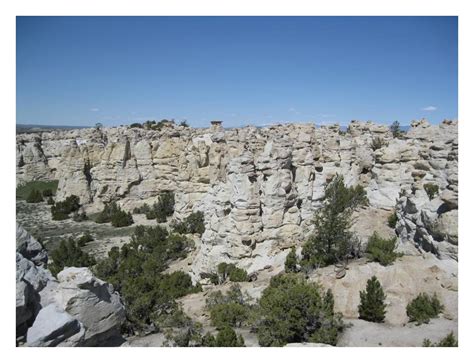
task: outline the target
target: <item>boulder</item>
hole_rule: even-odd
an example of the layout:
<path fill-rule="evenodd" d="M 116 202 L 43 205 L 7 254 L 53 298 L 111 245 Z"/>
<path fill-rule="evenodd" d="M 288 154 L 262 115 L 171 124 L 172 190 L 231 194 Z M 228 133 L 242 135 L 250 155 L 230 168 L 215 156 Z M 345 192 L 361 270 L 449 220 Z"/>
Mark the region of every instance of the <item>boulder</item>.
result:
<path fill-rule="evenodd" d="M 81 332 L 82 326 L 80 322 L 66 312 L 55 305 L 51 304 L 42 309 L 38 314 L 31 328 L 28 329 L 27 336 L 27 345 L 35 347 L 45 347 L 56 346 Z M 82 338 L 80 336 L 76 343 L 71 345 L 80 345 Z"/>
<path fill-rule="evenodd" d="M 38 241 L 34 238 L 21 226 L 17 222 L 16 227 L 16 251 L 20 253 L 24 257 L 32 261 L 37 265 L 46 265 L 48 260 L 48 256 L 46 251 Z"/>

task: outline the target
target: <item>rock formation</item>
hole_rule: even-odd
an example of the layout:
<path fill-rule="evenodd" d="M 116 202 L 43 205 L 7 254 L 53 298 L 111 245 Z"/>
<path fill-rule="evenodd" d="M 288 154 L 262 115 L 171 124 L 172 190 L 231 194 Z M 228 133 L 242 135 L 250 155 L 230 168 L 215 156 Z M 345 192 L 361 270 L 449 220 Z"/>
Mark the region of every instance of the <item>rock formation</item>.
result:
<path fill-rule="evenodd" d="M 446 121 L 436 127 L 423 120 L 414 122 L 404 138 L 393 138 L 388 127 L 368 122 L 353 121 L 345 132 L 341 132 L 338 125 L 318 127 L 308 124 L 279 125 L 262 128 L 248 127 L 225 130 L 219 124 L 207 129 L 196 129 L 168 124 L 158 131 L 125 127 L 75 130 L 37 134 L 22 134 L 17 136 L 17 183 L 37 179 L 59 179 L 58 201 L 74 193 L 90 211 L 97 211 L 107 202 L 115 200 L 126 210 L 154 201 L 162 191 L 174 191 L 176 201 L 174 218 L 179 220 L 198 210 L 204 212 L 206 226 L 193 267 L 193 277 L 198 280 L 201 272 L 212 272 L 220 261 L 233 262 L 251 272 L 283 261 L 289 247 L 304 240 L 311 229 L 311 217 L 320 205 L 325 186 L 335 174 L 342 174 L 349 185 L 360 184 L 365 187 L 372 208 L 395 210 L 398 216 L 397 233 L 404 241 L 413 242 L 422 250 L 433 252 L 441 258 L 457 258 L 457 121 Z M 423 187 L 427 182 L 439 186 L 439 194 L 430 201 Z"/>
<path fill-rule="evenodd" d="M 43 255 L 47 259 L 46 251 L 38 248 L 39 243 L 22 228 L 17 225 L 16 290 L 16 324 L 17 338 L 21 341 L 26 336 L 26 346 L 85 346 L 104 345 L 115 337 L 120 337 L 120 327 L 125 319 L 125 312 L 119 296 L 110 285 L 94 277 L 88 268 L 65 268 L 55 279 L 43 264 L 37 265 L 31 260 L 38 260 L 37 255 Z M 31 250 L 37 251 L 32 255 Z"/>

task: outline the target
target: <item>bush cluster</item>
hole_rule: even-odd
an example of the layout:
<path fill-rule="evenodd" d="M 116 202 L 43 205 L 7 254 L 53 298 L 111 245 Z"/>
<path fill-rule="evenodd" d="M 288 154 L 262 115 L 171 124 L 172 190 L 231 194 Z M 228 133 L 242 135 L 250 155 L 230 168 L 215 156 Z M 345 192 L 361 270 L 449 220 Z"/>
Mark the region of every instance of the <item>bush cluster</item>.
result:
<path fill-rule="evenodd" d="M 200 291 L 200 285 L 193 286 L 189 274 L 179 271 L 170 274 L 162 273 L 171 261 L 185 257 L 190 248 L 190 244 L 185 237 L 174 234 L 169 234 L 167 230 L 159 226 L 151 227 L 137 226 L 131 241 L 123 246 L 120 250 L 116 247 L 111 249 L 107 258 L 98 263 L 95 270 L 99 277 L 113 284 L 122 296 L 125 305 L 128 322 L 130 327 L 138 331 L 149 328 L 158 329 L 162 326 L 171 326 L 176 320 L 176 316 L 180 311 L 175 299 L 192 292 Z"/>
<path fill-rule="evenodd" d="M 43 196 L 41 192 L 39 190 L 33 189 L 28 195 L 26 199 L 26 202 L 29 203 L 36 203 L 43 202 Z"/>
<path fill-rule="evenodd" d="M 205 230 L 204 220 L 204 216 L 203 212 L 200 211 L 192 213 L 181 222 L 175 223 L 170 227 L 177 233 L 184 234 L 198 234 L 202 235 Z"/>
<path fill-rule="evenodd" d="M 317 211 L 313 220 L 315 231 L 309 238 L 303 246 L 302 253 L 302 266 L 306 269 L 311 269 L 320 266 L 327 266 L 343 260 L 349 256 L 357 253 L 360 243 L 354 236 L 350 229 L 352 222 L 351 216 L 354 209 L 358 206 L 367 204 L 367 199 L 365 190 L 359 185 L 347 188 L 341 175 L 336 175 L 336 177 L 326 186 L 323 207 Z"/>
<path fill-rule="evenodd" d="M 218 265 L 217 270 L 217 274 L 221 283 L 225 282 L 228 279 L 233 282 L 243 282 L 248 281 L 248 275 L 246 271 L 238 267 L 233 264 L 230 264 L 223 262 Z"/>
<path fill-rule="evenodd" d="M 163 192 L 159 197 L 158 201 L 154 203 L 151 207 L 146 203 L 142 206 L 134 209 L 132 213 L 139 214 L 145 214 L 147 219 L 156 219 L 158 223 L 163 223 L 167 221 L 167 217 L 172 216 L 174 212 L 174 207 L 175 203 L 174 194 L 171 192 Z"/>
<path fill-rule="evenodd" d="M 55 203 L 51 206 L 52 220 L 63 220 L 69 218 L 70 213 L 78 211 L 80 207 L 80 202 L 79 197 L 75 195 L 72 195 L 67 197 L 64 201 L 59 201 Z"/>
<path fill-rule="evenodd" d="M 55 276 L 66 267 L 89 267 L 95 264 L 95 258 L 82 251 L 80 245 L 71 238 L 67 238 L 66 240 L 61 240 L 59 246 L 54 250 L 50 254 L 52 262 L 49 266 L 51 273 Z"/>
<path fill-rule="evenodd" d="M 410 322 L 415 321 L 419 325 L 423 323 L 429 323 L 430 318 L 435 318 L 443 311 L 444 307 L 441 303 L 436 294 L 430 296 L 425 293 L 421 293 L 407 305 L 406 310 Z"/>
<path fill-rule="evenodd" d="M 95 240 L 94 239 L 92 235 L 88 232 L 87 232 L 82 236 L 80 237 L 77 243 L 79 247 L 84 247 L 86 244 L 91 242 Z"/>
<path fill-rule="evenodd" d="M 396 237 L 389 239 L 384 239 L 379 236 L 375 231 L 371 237 L 370 237 L 368 242 L 366 251 L 368 255 L 369 260 L 372 261 L 378 262 L 382 265 L 386 266 L 393 263 L 396 259 L 398 257 L 402 256 L 402 254 L 395 252 L 397 241 Z"/>
<path fill-rule="evenodd" d="M 105 205 L 103 210 L 97 217 L 95 221 L 97 223 L 106 223 L 111 222 L 112 226 L 117 227 L 131 226 L 134 222 L 131 214 L 124 211 L 118 206 L 116 202 L 113 202 Z"/>
<path fill-rule="evenodd" d="M 360 292 L 360 303 L 358 307 L 359 314 L 359 318 L 365 320 L 372 322 L 377 322 L 379 323 L 384 321 L 386 310 L 385 312 L 386 305 L 384 302 L 386 297 L 383 290 L 381 285 L 377 278 L 374 276 L 367 281 L 366 290 Z"/>
<path fill-rule="evenodd" d="M 315 342 L 320 342 L 335 345 L 339 335 L 345 327 L 342 321 L 342 315 L 334 312 L 334 298 L 330 291 L 325 292 L 316 284 L 308 282 L 297 274 L 281 274 L 272 278 L 268 287 L 264 290 L 259 302 L 260 314 L 257 326 L 259 345 L 264 346 L 283 346 L 288 343 Z"/>
<path fill-rule="evenodd" d="M 290 252 L 287 256 L 285 262 L 285 272 L 290 273 L 294 273 L 299 271 L 298 264 L 298 259 L 296 253 L 295 247 L 292 247 Z"/>
<path fill-rule="evenodd" d="M 388 219 L 388 223 L 389 227 L 393 228 L 393 230 L 396 226 L 396 222 L 397 224 L 398 218 L 396 212 L 394 211 L 393 213 L 389 215 Z"/>
<path fill-rule="evenodd" d="M 424 189 L 426 192 L 430 200 L 432 200 L 439 192 L 439 186 L 433 183 L 428 183 L 423 185 Z"/>
<path fill-rule="evenodd" d="M 249 321 L 252 317 L 252 312 L 256 311 L 249 303 L 249 297 L 243 294 L 239 286 L 234 284 L 229 291 L 225 295 L 220 291 L 213 292 L 208 297 L 206 301 L 206 308 L 210 313 L 211 322 L 218 330 L 228 326 L 233 327 L 240 327 L 244 325 L 249 325 Z"/>

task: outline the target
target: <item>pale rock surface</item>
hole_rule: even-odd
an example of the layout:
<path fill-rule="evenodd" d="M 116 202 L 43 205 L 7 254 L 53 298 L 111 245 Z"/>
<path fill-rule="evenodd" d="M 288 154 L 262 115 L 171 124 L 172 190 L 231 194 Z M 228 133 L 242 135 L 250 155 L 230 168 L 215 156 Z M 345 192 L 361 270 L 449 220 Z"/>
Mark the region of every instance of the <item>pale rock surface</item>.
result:
<path fill-rule="evenodd" d="M 425 120 L 415 122 L 402 139 L 393 139 L 388 127 L 370 122 L 351 121 L 346 133 L 341 133 L 338 125 L 316 127 L 311 124 L 276 125 L 262 128 L 250 127 L 223 129 L 220 125 L 207 129 L 198 129 L 167 124 L 159 131 L 124 127 L 75 130 L 49 133 L 17 135 L 17 181 L 52 178 L 59 179 L 58 201 L 72 194 L 78 195 L 88 211 L 99 211 L 107 201 L 117 200 L 124 209 L 130 210 L 146 202 L 152 204 L 163 191 L 174 191 L 176 201 L 174 219 L 181 220 L 194 211 L 203 211 L 205 218 L 206 231 L 202 237 L 192 272 L 195 281 L 202 272 L 213 272 L 219 262 L 231 262 L 250 271 L 260 270 L 269 263 L 279 262 L 292 245 L 300 245 L 311 231 L 311 218 L 321 205 L 325 187 L 336 174 L 342 174 L 347 185 L 361 184 L 366 190 L 371 208 L 392 211 L 396 208 L 399 219 L 396 232 L 401 238 L 441 257 L 456 258 L 457 252 L 456 217 L 452 214 L 437 220 L 443 213 L 457 208 L 457 158 L 458 152 L 457 121 L 446 121 L 438 125 L 431 125 Z M 438 207 L 427 202 L 422 186 L 429 182 L 439 185 Z M 404 191 L 417 191 L 409 202 L 403 195 Z M 376 138 L 383 142 L 381 149 L 374 149 L 372 145 Z"/>

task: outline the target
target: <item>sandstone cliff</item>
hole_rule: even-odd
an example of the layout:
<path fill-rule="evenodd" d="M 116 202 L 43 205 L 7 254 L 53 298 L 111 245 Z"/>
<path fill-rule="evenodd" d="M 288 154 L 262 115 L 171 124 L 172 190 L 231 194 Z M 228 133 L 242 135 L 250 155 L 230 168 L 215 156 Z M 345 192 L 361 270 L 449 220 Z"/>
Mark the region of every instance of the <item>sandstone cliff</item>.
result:
<path fill-rule="evenodd" d="M 317 128 L 309 124 L 278 125 L 264 128 L 248 127 L 225 130 L 217 125 L 205 130 L 178 126 L 167 126 L 159 131 L 122 127 L 17 135 L 17 183 L 39 179 L 59 179 L 57 201 L 75 193 L 91 212 L 98 210 L 107 202 L 115 200 L 126 210 L 151 202 L 163 191 L 174 191 L 176 203 L 174 218 L 180 220 L 196 210 L 204 211 L 206 230 L 200 241 L 193 265 L 194 278 L 198 279 L 201 272 L 213 271 L 219 261 L 235 262 L 250 272 L 283 262 L 289 247 L 302 242 L 310 231 L 312 214 L 320 205 L 326 184 L 336 174 L 342 174 L 348 184 L 362 184 L 365 188 L 372 208 L 396 211 L 398 218 L 396 230 L 401 239 L 441 258 L 457 258 L 457 121 L 446 121 L 439 125 L 430 125 L 426 120 L 414 121 L 403 139 L 393 138 L 388 127 L 367 122 L 352 122 L 345 133 L 336 125 Z M 439 193 L 431 201 L 423 187 L 427 182 L 439 186 Z M 380 146 L 372 144 L 380 139 Z"/>

